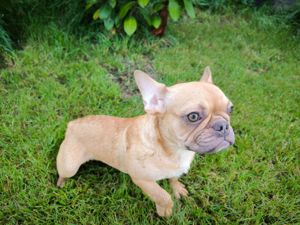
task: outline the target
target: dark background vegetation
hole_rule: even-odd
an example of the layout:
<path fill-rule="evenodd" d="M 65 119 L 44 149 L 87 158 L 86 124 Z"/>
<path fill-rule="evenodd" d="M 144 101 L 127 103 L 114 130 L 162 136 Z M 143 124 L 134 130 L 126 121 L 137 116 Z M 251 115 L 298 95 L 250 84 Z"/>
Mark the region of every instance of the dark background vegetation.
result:
<path fill-rule="evenodd" d="M 58 1 L 58 0 L 9 0 L 0 2 L 0 56 L 5 52 L 12 53 L 14 49 L 22 48 L 22 44 L 26 41 L 26 33 L 27 27 L 31 25 L 33 21 L 43 23 L 55 22 L 66 31 L 82 35 L 87 34 L 86 30 L 94 30 L 96 32 L 104 32 L 100 28 L 93 23 L 91 14 L 85 12 L 84 9 L 86 2 L 82 0 L 75 1 L 71 0 Z M 278 23 L 284 23 L 290 25 L 291 29 L 291 35 L 299 35 L 300 23 L 300 4 L 295 0 L 195 0 L 194 5 L 201 10 L 209 10 L 220 14 L 229 8 L 234 12 L 242 12 L 246 14 L 259 10 L 265 14 L 274 16 Z M 2 61 L 1 63 L 3 68 L 3 57 L 1 57 Z"/>

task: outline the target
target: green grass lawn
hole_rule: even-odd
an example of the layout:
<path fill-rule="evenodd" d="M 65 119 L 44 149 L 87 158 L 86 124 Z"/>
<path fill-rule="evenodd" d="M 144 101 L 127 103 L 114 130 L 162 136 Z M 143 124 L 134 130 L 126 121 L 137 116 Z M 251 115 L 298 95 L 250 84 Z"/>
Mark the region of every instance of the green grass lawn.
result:
<path fill-rule="evenodd" d="M 257 16 L 247 17 L 232 14 L 214 15 L 203 12 L 193 21 L 183 19 L 180 23 L 170 25 L 167 36 L 162 39 L 149 38 L 145 39 L 110 38 L 96 33 L 92 40 L 84 37 L 79 38 L 66 33 L 53 23 L 43 26 L 34 23 L 30 28 L 24 49 L 17 52 L 15 57 L 8 62 L 8 67 L 0 71 L 0 224 L 265 224 L 300 224 L 300 174 L 299 161 L 300 139 L 300 41 L 293 39 L 283 25 L 264 24 L 265 18 Z M 159 218 L 155 212 L 155 206 L 130 180 L 129 176 L 98 162 L 90 162 L 82 166 L 77 175 L 68 181 L 62 190 L 55 186 L 57 176 L 55 161 L 59 146 L 64 137 L 67 121 L 89 114 L 106 114 L 124 117 L 130 117 L 144 113 L 142 103 L 133 80 L 133 70 L 140 69 L 154 75 L 160 81 L 170 85 L 180 82 L 197 80 L 207 64 L 211 67 L 215 81 L 236 106 L 231 120 L 237 137 L 235 146 L 219 154 L 196 157 L 188 175 L 180 178 L 189 190 L 190 196 L 175 203 L 173 214 L 169 219 Z M 161 185 L 170 192 L 168 181 L 161 181 Z"/>

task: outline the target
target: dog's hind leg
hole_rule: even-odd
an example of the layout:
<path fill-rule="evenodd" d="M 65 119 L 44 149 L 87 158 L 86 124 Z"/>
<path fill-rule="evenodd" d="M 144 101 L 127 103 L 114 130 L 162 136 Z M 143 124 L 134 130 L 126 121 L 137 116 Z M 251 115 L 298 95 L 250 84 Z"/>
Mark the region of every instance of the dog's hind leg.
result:
<path fill-rule="evenodd" d="M 57 156 L 57 161 L 56 161 L 59 177 L 56 185 L 63 188 L 66 178 L 69 178 L 75 175 L 81 165 L 91 159 L 91 158 L 85 149 L 76 139 L 68 137 L 63 142 L 60 147 L 59 152 Z"/>
<path fill-rule="evenodd" d="M 57 181 L 57 186 L 61 188 L 63 187 L 67 178 L 64 178 L 60 176 L 59 177 Z"/>

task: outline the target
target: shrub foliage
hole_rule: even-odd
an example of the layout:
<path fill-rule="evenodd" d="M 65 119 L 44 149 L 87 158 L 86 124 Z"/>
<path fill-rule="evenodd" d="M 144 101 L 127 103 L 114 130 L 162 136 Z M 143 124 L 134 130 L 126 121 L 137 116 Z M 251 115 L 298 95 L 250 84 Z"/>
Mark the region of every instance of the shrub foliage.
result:
<path fill-rule="evenodd" d="M 195 12 L 192 0 L 171 0 L 167 1 L 161 0 L 125 0 L 121 1 L 113 0 L 108 0 L 104 1 L 98 0 L 88 0 L 86 4 L 86 10 L 93 10 L 93 19 L 101 21 L 106 29 L 114 32 L 117 30 L 124 30 L 126 34 L 130 36 L 135 33 L 139 26 L 146 26 L 153 30 L 152 31 L 154 35 L 163 35 L 169 16 L 174 22 L 179 19 L 182 12 L 185 11 L 190 18 L 195 18 Z"/>
<path fill-rule="evenodd" d="M 139 29 L 150 29 L 154 35 L 160 36 L 164 34 L 169 18 L 175 22 L 185 13 L 191 18 L 195 17 L 195 8 L 199 8 L 202 10 L 210 9 L 209 10 L 222 12 L 228 8 L 235 9 L 232 11 L 246 11 L 240 9 L 250 9 L 250 13 L 255 12 L 258 7 L 262 6 L 263 13 L 277 17 L 277 21 L 290 25 L 295 35 L 300 35 L 300 6 L 298 0 L 150 0 L 57 0 L 0 0 L 0 55 L 5 52 L 12 53 L 15 48 L 21 48 L 26 39 L 26 32 L 31 24 L 45 24 L 51 22 L 57 23 L 65 31 L 78 34 L 87 33 L 87 27 L 90 27 L 92 32 L 97 31 L 101 32 L 105 29 L 113 33 L 124 31 L 128 35 L 132 35 Z M 93 21 L 95 26 L 91 26 L 91 21 Z M 97 29 L 99 24 L 101 24 L 101 29 Z"/>

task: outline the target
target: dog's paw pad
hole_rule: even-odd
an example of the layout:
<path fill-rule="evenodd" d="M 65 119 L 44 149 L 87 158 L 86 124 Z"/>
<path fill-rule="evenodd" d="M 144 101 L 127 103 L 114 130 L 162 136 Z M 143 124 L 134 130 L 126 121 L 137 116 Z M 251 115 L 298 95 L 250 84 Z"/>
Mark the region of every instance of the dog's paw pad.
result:
<path fill-rule="evenodd" d="M 169 204 L 166 206 L 162 206 L 156 205 L 157 213 L 159 216 L 163 217 L 167 217 L 171 216 L 172 212 L 173 204 L 174 203 Z"/>
<path fill-rule="evenodd" d="M 180 199 L 182 197 L 186 197 L 188 195 L 188 191 L 187 190 L 183 184 L 179 182 L 175 182 L 177 183 L 172 185 L 174 186 L 172 186 L 174 194 L 177 199 Z"/>

